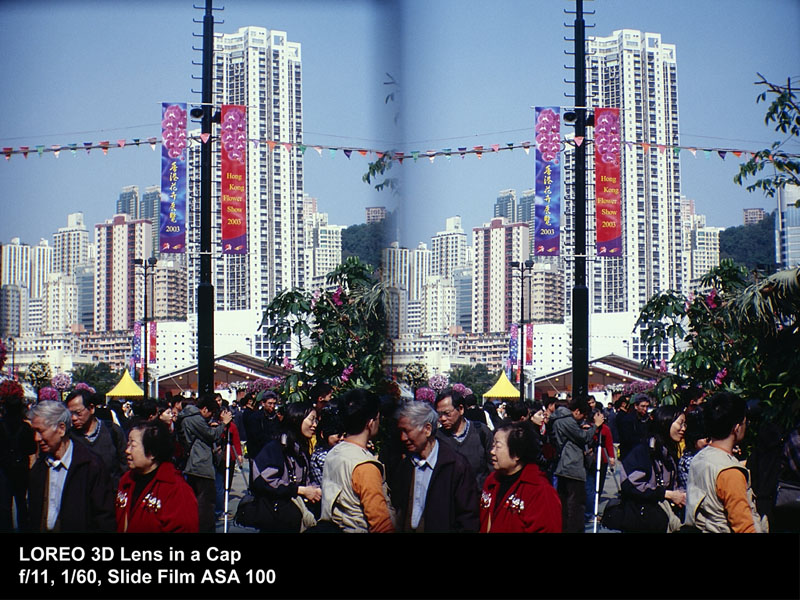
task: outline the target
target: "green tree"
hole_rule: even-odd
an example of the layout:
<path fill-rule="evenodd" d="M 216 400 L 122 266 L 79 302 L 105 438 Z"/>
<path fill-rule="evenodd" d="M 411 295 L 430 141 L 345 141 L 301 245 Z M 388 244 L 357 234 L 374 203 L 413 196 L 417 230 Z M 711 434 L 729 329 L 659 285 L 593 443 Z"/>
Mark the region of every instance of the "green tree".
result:
<path fill-rule="evenodd" d="M 730 227 L 720 232 L 719 238 L 720 252 L 720 258 L 729 258 L 751 270 L 758 269 L 772 273 L 775 269 L 775 238 L 774 225 L 775 213 L 773 212 L 756 224 Z"/>
<path fill-rule="evenodd" d="M 660 361 L 660 348 L 664 342 L 670 342 L 674 352 L 670 360 L 672 373 L 665 376 L 657 383 L 656 391 L 665 403 L 675 403 L 681 389 L 687 386 L 698 386 L 709 392 L 725 389 L 749 398 L 758 398 L 763 402 L 766 416 L 787 426 L 793 424 L 800 415 L 800 289 L 800 269 L 792 269 L 755 281 L 745 268 L 726 259 L 704 276 L 701 282 L 709 291 L 686 298 L 672 291 L 656 295 L 644 306 L 636 324 L 649 352 L 643 363 L 655 368 Z"/>
<path fill-rule="evenodd" d="M 362 387 L 378 392 L 384 391 L 388 383 L 382 366 L 387 344 L 385 307 L 386 293 L 384 283 L 372 279 L 372 267 L 355 257 L 349 257 L 325 278 L 330 289 L 311 292 L 300 289 L 284 291 L 276 296 L 266 309 L 262 323 L 271 341 L 277 345 L 284 345 L 293 338 L 306 341 L 307 346 L 301 346 L 294 359 L 296 370 L 284 379 L 281 390 L 284 398 L 292 402 L 306 399 L 309 379 L 329 382 L 338 392 L 355 387 Z M 293 358 L 278 350 L 268 359 L 271 364 L 285 364 Z"/>
<path fill-rule="evenodd" d="M 454 383 L 461 383 L 470 388 L 471 388 L 476 397 L 480 400 L 484 394 L 495 384 L 500 375 L 500 371 L 490 372 L 487 366 L 482 363 L 478 363 L 468 366 L 457 366 L 452 368 L 449 373 L 451 385 Z"/>
<path fill-rule="evenodd" d="M 73 368 L 71 372 L 74 384 L 82 382 L 94 388 L 99 396 L 104 397 L 119 381 L 123 375 L 124 369 L 114 371 L 109 364 L 104 362 L 89 364 L 82 364 Z"/>
<path fill-rule="evenodd" d="M 800 185 L 800 157 L 796 154 L 790 154 L 781 149 L 788 141 L 800 139 L 800 109 L 797 102 L 796 89 L 792 87 L 792 79 L 788 78 L 785 86 L 771 83 L 758 72 L 759 81 L 754 84 L 765 88 L 757 97 L 757 102 L 766 101 L 769 97 L 771 102 L 765 116 L 765 125 L 774 127 L 775 131 L 787 135 L 784 140 L 774 142 L 770 148 L 759 151 L 749 160 L 740 166 L 740 171 L 733 177 L 736 184 L 743 185 L 746 179 L 757 176 L 768 167 L 772 167 L 772 174 L 763 176 L 746 187 L 750 191 L 760 188 L 771 198 L 777 190 L 788 185 Z"/>

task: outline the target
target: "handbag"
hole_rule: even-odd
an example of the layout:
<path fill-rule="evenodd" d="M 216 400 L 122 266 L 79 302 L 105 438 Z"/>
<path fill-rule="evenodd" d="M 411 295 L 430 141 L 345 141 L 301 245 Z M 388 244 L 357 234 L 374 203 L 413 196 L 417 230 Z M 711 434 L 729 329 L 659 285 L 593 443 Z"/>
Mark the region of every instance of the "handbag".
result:
<path fill-rule="evenodd" d="M 640 502 L 628 497 L 624 497 L 620 500 L 609 500 L 602 517 L 601 522 L 604 527 L 625 532 L 652 533 L 666 533 L 669 523 L 669 518 L 660 503 L 650 502 Z"/>
<path fill-rule="evenodd" d="M 796 511 L 800 510 L 800 484 L 779 480 L 777 486 L 774 509 L 792 511 Z"/>
<path fill-rule="evenodd" d="M 278 499 L 261 496 L 254 496 L 249 491 L 239 503 L 233 522 L 240 526 L 258 529 L 262 532 L 285 533 L 299 533 L 304 522 L 304 517 L 299 510 L 293 499 Z"/>

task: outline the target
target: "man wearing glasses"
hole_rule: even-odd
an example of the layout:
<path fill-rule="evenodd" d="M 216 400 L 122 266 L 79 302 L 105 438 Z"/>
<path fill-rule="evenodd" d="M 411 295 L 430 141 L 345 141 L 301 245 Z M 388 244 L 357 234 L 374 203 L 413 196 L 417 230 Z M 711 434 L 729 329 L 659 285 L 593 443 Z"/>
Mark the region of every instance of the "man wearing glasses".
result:
<path fill-rule="evenodd" d="M 482 489 L 484 481 L 491 471 L 490 467 L 492 440 L 492 433 L 486 426 L 479 422 L 466 419 L 464 398 L 459 392 L 451 388 L 447 388 L 438 395 L 435 404 L 435 409 L 438 414 L 440 427 L 437 436 L 442 442 L 449 445 L 466 459 L 475 474 L 479 489 Z"/>
<path fill-rule="evenodd" d="M 114 491 L 116 490 L 121 476 L 127 469 L 127 460 L 125 452 L 127 441 L 124 431 L 110 420 L 106 421 L 97 418 L 96 413 L 97 402 L 95 397 L 86 390 L 75 390 L 68 395 L 65 404 L 71 415 L 72 428 L 69 433 L 70 438 L 74 441 L 85 446 L 101 459 L 108 470 Z"/>

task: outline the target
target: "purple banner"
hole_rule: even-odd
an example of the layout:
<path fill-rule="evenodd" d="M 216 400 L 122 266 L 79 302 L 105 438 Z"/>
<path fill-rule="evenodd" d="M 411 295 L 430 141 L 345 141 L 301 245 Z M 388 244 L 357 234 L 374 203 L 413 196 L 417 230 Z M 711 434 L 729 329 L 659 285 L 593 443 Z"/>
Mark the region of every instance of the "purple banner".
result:
<path fill-rule="evenodd" d="M 186 134 L 187 122 L 186 103 L 162 103 L 162 146 L 161 193 L 159 224 L 159 244 L 161 253 L 184 253 L 186 244 L 186 156 L 187 138 Z"/>
<path fill-rule="evenodd" d="M 560 168 L 559 159 L 561 147 L 560 136 L 560 107 L 536 107 L 535 114 L 536 147 L 535 156 L 535 183 L 534 254 L 541 256 L 558 256 L 560 251 Z"/>

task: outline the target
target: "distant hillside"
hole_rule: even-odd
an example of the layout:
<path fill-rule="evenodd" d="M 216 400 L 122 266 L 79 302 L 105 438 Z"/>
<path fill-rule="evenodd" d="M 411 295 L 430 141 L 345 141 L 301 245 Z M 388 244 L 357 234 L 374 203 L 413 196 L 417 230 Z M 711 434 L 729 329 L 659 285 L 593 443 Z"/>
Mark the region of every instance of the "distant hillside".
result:
<path fill-rule="evenodd" d="M 775 269 L 775 239 L 774 228 L 775 212 L 769 214 L 757 224 L 727 228 L 720 233 L 720 258 L 730 258 L 752 270 L 756 268 L 770 272 Z"/>
<path fill-rule="evenodd" d="M 394 212 L 389 212 L 386 219 L 377 223 L 352 225 L 342 231 L 342 260 L 350 256 L 356 256 L 363 262 L 370 264 L 376 269 L 380 267 L 382 258 L 382 252 L 389 244 L 390 232 L 394 230 L 395 216 Z"/>

